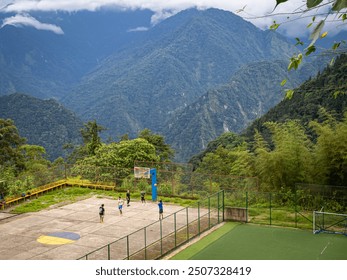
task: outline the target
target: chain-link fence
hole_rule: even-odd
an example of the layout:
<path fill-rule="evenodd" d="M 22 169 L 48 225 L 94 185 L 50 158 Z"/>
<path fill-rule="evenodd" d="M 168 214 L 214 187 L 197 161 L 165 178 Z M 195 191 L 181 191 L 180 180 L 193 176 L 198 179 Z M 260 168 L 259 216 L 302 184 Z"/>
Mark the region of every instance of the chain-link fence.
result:
<path fill-rule="evenodd" d="M 143 167 L 156 168 L 157 172 L 157 194 L 163 196 L 175 196 L 201 198 L 223 189 L 232 187 L 245 189 L 246 188 L 253 188 L 258 186 L 257 178 L 251 177 L 246 177 L 230 176 L 214 174 L 205 174 L 193 172 L 191 166 L 187 164 L 161 163 L 145 162 L 138 162 L 134 165 Z M 151 179 L 142 178 L 140 179 L 134 177 L 134 168 L 103 167 L 80 165 L 66 165 L 66 175 L 70 182 L 75 179 L 82 183 L 87 183 L 113 186 L 116 191 L 125 191 L 129 189 L 133 192 L 145 191 L 147 194 L 151 194 Z"/>
<path fill-rule="evenodd" d="M 115 259 L 142 260 L 157 259 L 168 253 L 214 226 L 220 223 L 224 220 L 224 191 L 221 191 L 200 201 L 193 206 L 184 208 L 135 232 L 85 255 L 79 259 L 90 260 L 96 260 Z"/>
<path fill-rule="evenodd" d="M 340 186 L 302 185 L 297 185 L 296 190 L 284 190 L 277 192 L 261 192 L 256 190 L 238 189 L 231 189 L 225 190 L 225 207 L 228 213 L 233 216 L 231 219 L 260 224 L 312 229 L 313 211 L 324 211 L 336 213 L 346 213 L 347 209 L 347 187 Z"/>
<path fill-rule="evenodd" d="M 326 186 L 302 184 L 297 184 L 295 189 L 281 189 L 276 192 L 262 192 L 259 186 L 258 179 L 253 177 L 243 177 L 212 174 L 204 174 L 193 172 L 192 167 L 188 164 L 141 162 L 136 162 L 135 166 L 157 168 L 157 192 L 159 196 L 173 196 L 198 199 L 208 196 L 221 190 L 225 190 L 225 202 L 230 218 L 246 222 L 283 226 L 306 228 L 312 228 L 312 211 L 323 211 L 337 213 L 347 213 L 347 187 L 339 186 Z M 123 192 L 129 189 L 133 193 L 139 193 L 144 190 L 147 195 L 151 194 L 151 179 L 140 179 L 134 178 L 134 168 L 103 167 L 80 165 L 61 165 L 29 175 L 24 178 L 15 178 L 2 184 L 2 191 L 6 197 L 6 201 L 37 191 L 42 187 L 46 188 L 47 184 L 64 179 L 71 185 L 87 186 L 91 184 L 96 187 Z M 212 198 L 208 202 L 212 205 L 206 205 L 207 201 L 201 203 L 201 209 L 210 209 L 209 215 L 213 216 L 213 209 L 218 209 L 219 202 Z M 206 219 L 211 223 L 212 219 Z M 8 191 L 11 186 L 11 192 Z"/>

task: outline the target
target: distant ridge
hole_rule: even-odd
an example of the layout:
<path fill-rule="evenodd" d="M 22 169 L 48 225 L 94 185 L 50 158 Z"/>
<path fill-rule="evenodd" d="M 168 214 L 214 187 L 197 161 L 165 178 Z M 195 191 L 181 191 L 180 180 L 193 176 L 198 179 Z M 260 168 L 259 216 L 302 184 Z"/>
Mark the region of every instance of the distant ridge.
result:
<path fill-rule="evenodd" d="M 77 144 L 81 144 L 82 141 L 80 131 L 83 125 L 81 120 L 72 112 L 64 107 L 56 101 L 52 99 L 48 100 L 43 100 L 23 94 L 17 93 L 6 96 L 0 96 L 0 118 L 7 119 L 12 119 L 18 129 L 20 136 L 26 138 L 28 144 L 40 145 L 46 149 L 47 155 L 50 160 L 54 160 L 59 157 L 64 155 L 63 145 L 68 143 Z"/>

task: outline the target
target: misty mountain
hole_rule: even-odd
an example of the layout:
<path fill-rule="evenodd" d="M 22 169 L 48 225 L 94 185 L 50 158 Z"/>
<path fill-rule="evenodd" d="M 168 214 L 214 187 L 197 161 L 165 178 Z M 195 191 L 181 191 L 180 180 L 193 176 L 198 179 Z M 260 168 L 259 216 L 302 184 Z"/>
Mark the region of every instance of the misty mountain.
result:
<path fill-rule="evenodd" d="M 48 23 L 58 26 L 63 30 L 64 34 L 56 34 L 52 32 L 39 30 L 29 27 L 20 28 L 8 25 L 0 29 L 0 95 L 18 92 L 24 92 L 40 98 L 48 98 L 53 97 L 59 99 L 70 92 L 72 87 L 85 75 L 97 66 L 100 61 L 109 55 L 127 45 L 141 38 L 144 32 L 128 32 L 140 26 L 150 26 L 151 11 L 115 11 L 101 10 L 96 13 L 87 11 L 75 13 L 48 13 L 38 12 L 30 14 L 41 22 Z M 4 19 L 14 14 L 0 14 L 0 24 Z"/>
<path fill-rule="evenodd" d="M 109 136 L 116 137 L 126 133 L 134 138 L 141 129 L 147 128 L 160 133 L 165 130 L 165 123 L 170 119 L 180 110 L 188 106 L 209 90 L 227 82 L 230 78 L 241 66 L 252 62 L 274 60 L 289 56 L 294 52 L 294 47 L 285 39 L 272 31 L 262 31 L 240 17 L 225 11 L 213 9 L 203 11 L 191 9 L 179 13 L 158 24 L 147 32 L 145 37 L 137 45 L 131 46 L 106 58 L 91 74 L 85 76 L 78 87 L 61 101 L 73 110 L 85 120 L 95 119 L 108 129 Z"/>
<path fill-rule="evenodd" d="M 0 118 L 7 119 L 12 119 L 18 129 L 20 136 L 26 138 L 28 144 L 38 145 L 43 146 L 46 150 L 47 156 L 50 160 L 54 160 L 59 157 L 64 155 L 63 145 L 68 143 L 75 144 L 81 144 L 82 140 L 80 130 L 83 126 L 82 121 L 72 112 L 64 107 L 55 100 L 51 99 L 47 100 L 43 100 L 27 95 L 17 93 L 5 96 L 0 96 Z"/>

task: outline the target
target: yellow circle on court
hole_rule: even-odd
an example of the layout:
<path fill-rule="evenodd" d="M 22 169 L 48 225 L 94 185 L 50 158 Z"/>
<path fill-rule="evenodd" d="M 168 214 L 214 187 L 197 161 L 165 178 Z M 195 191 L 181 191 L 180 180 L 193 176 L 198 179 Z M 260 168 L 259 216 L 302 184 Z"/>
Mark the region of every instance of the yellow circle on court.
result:
<path fill-rule="evenodd" d="M 50 245 L 59 245 L 70 244 L 74 242 L 80 238 L 80 237 L 78 234 L 69 232 L 57 232 L 49 234 L 40 236 L 37 240 L 40 243 Z"/>

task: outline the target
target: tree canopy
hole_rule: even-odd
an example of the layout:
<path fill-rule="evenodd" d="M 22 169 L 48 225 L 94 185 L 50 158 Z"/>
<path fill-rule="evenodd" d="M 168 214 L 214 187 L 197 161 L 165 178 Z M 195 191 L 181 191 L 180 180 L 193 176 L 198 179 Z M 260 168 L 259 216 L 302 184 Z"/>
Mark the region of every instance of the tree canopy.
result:
<path fill-rule="evenodd" d="M 21 153 L 20 148 L 26 141 L 26 139 L 20 136 L 17 128 L 14 123 L 12 119 L 0 119 L 0 151 L 1 149 L 0 158 L 0 165 L 5 166 L 16 166 L 16 168 L 23 169 L 23 156 Z"/>

